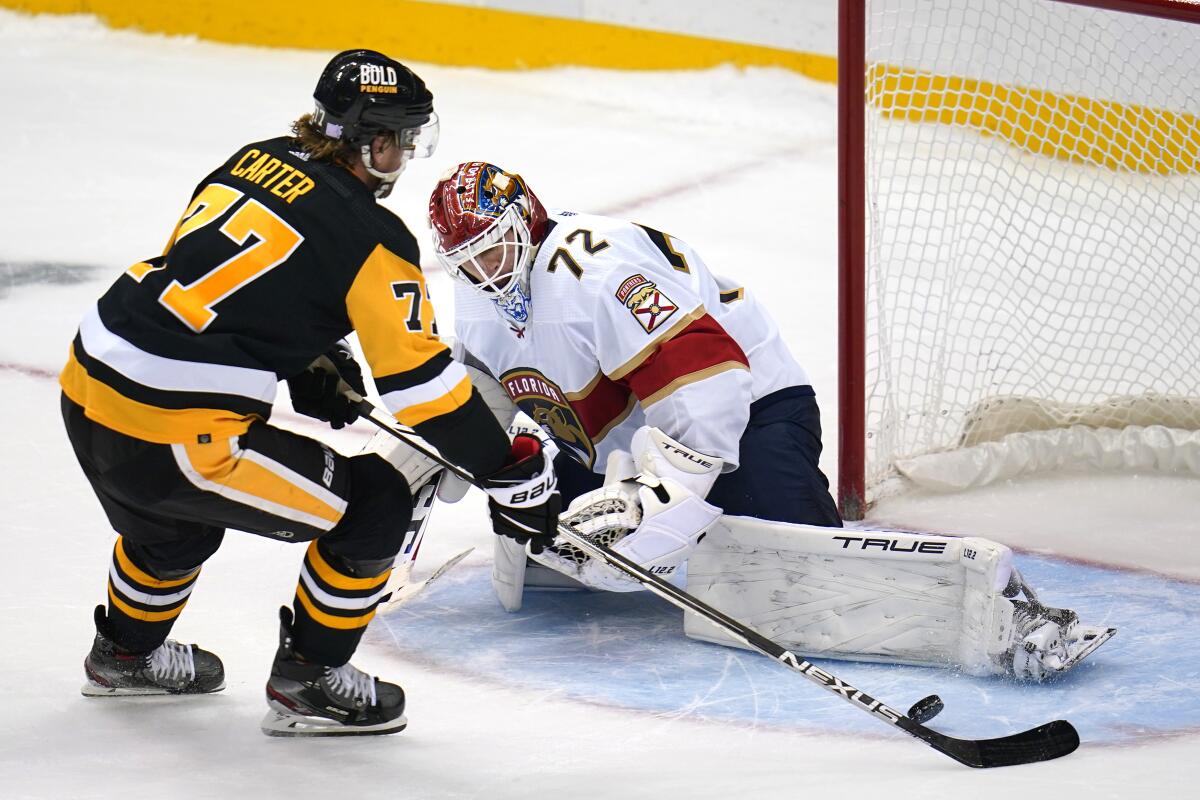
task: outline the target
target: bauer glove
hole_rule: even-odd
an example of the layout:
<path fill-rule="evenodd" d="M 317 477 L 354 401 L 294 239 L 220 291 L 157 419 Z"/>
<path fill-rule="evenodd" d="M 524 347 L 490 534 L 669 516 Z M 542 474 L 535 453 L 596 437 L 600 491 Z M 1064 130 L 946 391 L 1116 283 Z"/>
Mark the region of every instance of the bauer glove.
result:
<path fill-rule="evenodd" d="M 344 381 L 360 395 L 366 394 L 362 373 L 346 341 L 338 341 L 303 372 L 287 380 L 294 411 L 327 422 L 336 430 L 354 422 L 360 416 L 355 402 L 345 395 L 340 388 L 340 381 Z M 332 365 L 336 370 L 328 369 Z"/>
<path fill-rule="evenodd" d="M 558 517 L 562 503 L 552 462 L 559 451 L 552 441 L 543 441 L 533 436 L 523 434 L 514 438 L 508 464 L 500 470 L 480 480 L 479 485 L 489 496 L 489 509 L 495 534 L 512 538 L 522 545 L 529 543 L 531 553 L 539 553 L 552 543 L 557 533 Z"/>

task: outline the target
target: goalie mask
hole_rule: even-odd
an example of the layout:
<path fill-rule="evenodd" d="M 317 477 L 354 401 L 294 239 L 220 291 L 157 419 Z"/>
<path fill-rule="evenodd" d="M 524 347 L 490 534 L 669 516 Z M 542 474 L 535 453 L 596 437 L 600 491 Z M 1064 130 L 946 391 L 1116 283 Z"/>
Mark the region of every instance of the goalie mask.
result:
<path fill-rule="evenodd" d="M 466 283 L 493 301 L 502 314 L 518 324 L 524 324 L 528 317 L 530 271 L 537 249 L 547 232 L 547 216 L 544 208 L 519 175 L 508 173 L 494 165 L 482 162 L 462 163 L 442 178 L 434 189 L 429 205 L 429 220 L 432 227 L 437 257 L 449 274 Z"/>
<path fill-rule="evenodd" d="M 377 197 L 386 197 L 411 158 L 423 158 L 432 155 L 437 145 L 439 126 L 437 115 L 433 110 L 433 97 L 421 79 L 402 64 L 376 51 L 361 49 L 339 53 L 327 64 L 319 79 L 314 93 L 315 109 L 312 121 L 325 136 L 347 142 L 359 148 L 364 168 L 382 182 L 375 192 Z M 401 153 L 399 167 L 386 173 L 378 169 L 372 160 L 371 143 L 375 136 L 392 134 Z"/>

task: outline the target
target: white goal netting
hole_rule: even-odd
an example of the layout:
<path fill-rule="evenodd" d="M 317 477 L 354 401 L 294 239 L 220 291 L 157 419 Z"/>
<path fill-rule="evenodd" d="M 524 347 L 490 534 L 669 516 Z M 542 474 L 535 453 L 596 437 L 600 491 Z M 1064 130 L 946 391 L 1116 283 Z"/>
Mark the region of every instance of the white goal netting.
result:
<path fill-rule="evenodd" d="M 867 196 L 867 496 L 874 500 L 902 463 L 909 470 L 918 456 L 1001 442 L 1012 434 L 1068 428 L 1200 430 L 1200 25 L 1041 0 L 867 0 L 866 188 Z"/>

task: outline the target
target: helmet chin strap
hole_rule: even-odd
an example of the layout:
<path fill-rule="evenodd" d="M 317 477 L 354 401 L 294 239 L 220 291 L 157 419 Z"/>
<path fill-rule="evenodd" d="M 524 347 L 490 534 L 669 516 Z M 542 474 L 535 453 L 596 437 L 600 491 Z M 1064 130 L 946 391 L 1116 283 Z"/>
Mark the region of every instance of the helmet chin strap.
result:
<path fill-rule="evenodd" d="M 377 178 L 381 181 L 374 191 L 375 197 L 380 199 L 385 198 L 390 194 L 393 187 L 398 178 L 405 169 L 411 155 L 411 151 L 402 149 L 400 163 L 396 170 L 389 172 L 383 172 L 374 168 L 371 152 L 371 143 L 369 142 L 360 147 L 362 162 L 368 173 Z"/>

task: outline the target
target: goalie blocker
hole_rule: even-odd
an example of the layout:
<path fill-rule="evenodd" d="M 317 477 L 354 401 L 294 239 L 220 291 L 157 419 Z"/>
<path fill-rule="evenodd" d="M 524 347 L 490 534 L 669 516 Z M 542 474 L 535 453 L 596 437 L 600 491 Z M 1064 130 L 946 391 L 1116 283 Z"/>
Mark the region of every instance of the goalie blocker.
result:
<path fill-rule="evenodd" d="M 1013 566 L 1011 549 L 983 538 L 956 538 L 878 530 L 824 528 L 726 516 L 716 523 L 690 557 L 687 580 L 687 592 L 779 643 L 806 656 L 957 668 L 974 675 L 1001 674 L 1038 681 L 1069 670 L 1111 637 L 1116 629 L 1082 625 L 1073 611 L 1044 606 Z M 728 645 L 744 646 L 697 616 L 685 614 L 685 632 L 692 638 Z"/>

